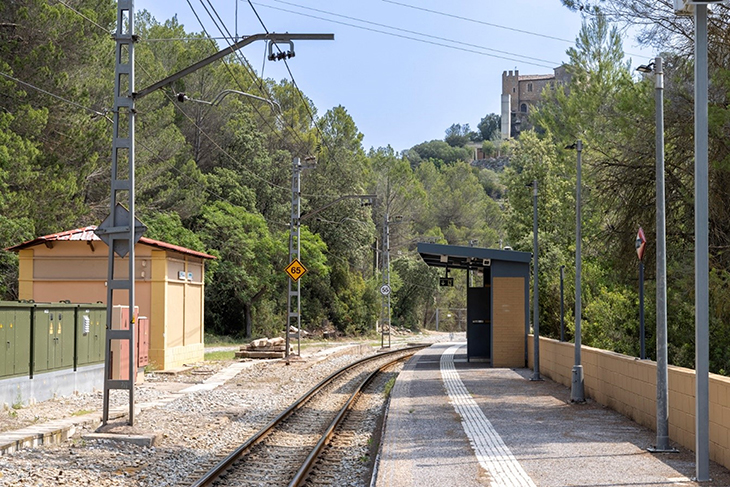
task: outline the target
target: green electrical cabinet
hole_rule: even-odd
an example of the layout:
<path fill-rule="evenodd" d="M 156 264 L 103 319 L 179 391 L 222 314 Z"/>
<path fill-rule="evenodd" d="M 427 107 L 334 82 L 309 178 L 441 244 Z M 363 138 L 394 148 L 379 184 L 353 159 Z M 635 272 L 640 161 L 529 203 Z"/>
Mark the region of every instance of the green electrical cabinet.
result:
<path fill-rule="evenodd" d="M 64 368 L 72 368 L 74 364 L 74 349 L 75 313 L 77 305 L 65 304 L 37 304 L 35 304 L 34 341 L 33 373 Z"/>
<path fill-rule="evenodd" d="M 79 304 L 76 313 L 75 344 L 76 342 L 76 361 L 73 368 L 89 364 L 103 362 L 105 358 L 104 352 L 106 329 L 106 305 L 102 304 Z"/>
<path fill-rule="evenodd" d="M 0 377 L 6 377 L 27 374 L 30 369 L 31 333 L 32 305 L 27 303 L 5 302 L 0 302 Z"/>

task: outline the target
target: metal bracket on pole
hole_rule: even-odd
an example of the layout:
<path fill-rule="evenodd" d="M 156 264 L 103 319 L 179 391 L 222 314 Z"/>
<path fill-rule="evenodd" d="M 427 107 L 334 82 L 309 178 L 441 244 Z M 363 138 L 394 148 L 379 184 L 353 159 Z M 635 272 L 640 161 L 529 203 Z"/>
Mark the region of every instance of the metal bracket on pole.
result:
<path fill-rule="evenodd" d="M 246 37 L 232 45 L 160 81 L 136 93 L 133 93 L 133 97 L 137 99 L 141 98 L 159 89 L 169 85 L 181 78 L 198 70 L 213 62 L 233 53 L 242 48 L 258 40 L 267 40 L 276 43 L 280 43 L 289 42 L 293 40 L 334 40 L 334 34 L 293 34 L 285 33 L 283 34 L 272 33 L 268 34 L 257 34 Z"/>

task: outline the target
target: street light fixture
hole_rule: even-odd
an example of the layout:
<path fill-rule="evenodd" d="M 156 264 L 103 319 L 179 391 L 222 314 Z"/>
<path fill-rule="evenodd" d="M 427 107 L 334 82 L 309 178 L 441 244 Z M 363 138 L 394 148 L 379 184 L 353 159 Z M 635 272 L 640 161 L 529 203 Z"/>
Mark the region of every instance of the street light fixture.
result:
<path fill-rule="evenodd" d="M 646 74 L 654 73 L 654 69 L 655 63 L 654 61 L 648 64 L 644 65 L 641 65 L 636 68 L 636 71 Z"/>

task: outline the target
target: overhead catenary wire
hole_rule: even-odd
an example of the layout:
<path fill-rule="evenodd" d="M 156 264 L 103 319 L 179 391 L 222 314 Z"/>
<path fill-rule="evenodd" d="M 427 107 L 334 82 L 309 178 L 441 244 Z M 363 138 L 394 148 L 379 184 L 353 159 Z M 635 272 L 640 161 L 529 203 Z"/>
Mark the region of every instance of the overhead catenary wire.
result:
<path fill-rule="evenodd" d="M 77 108 L 82 109 L 95 115 L 104 117 L 105 120 L 111 123 L 114 121 L 104 113 L 85 106 L 63 97 L 26 82 L 6 74 L 7 73 L 0 72 L 1 75 L 13 81 L 64 102 Z M 220 200 L 232 204 L 232 203 L 203 185 L 198 181 L 187 174 L 179 170 L 173 163 L 158 156 L 156 151 L 155 151 L 143 142 L 137 141 L 138 144 L 152 155 L 160 162 L 162 162 L 169 166 L 172 170 L 196 184 L 199 188 Z M 213 141 L 216 146 L 229 157 L 233 157 Z M 267 220 L 267 222 L 279 225 L 287 225 L 280 222 L 272 222 Z M 289 190 L 289 188 L 279 187 L 283 189 Z"/>
<path fill-rule="evenodd" d="M 364 26 L 349 23 L 300 12 L 264 4 L 256 2 L 256 5 L 275 10 L 311 18 L 337 24 L 390 36 L 442 47 L 449 49 L 476 54 L 482 56 L 522 63 L 551 69 L 555 66 L 561 63 L 554 63 L 553 66 L 532 61 L 526 61 L 523 59 L 516 59 L 473 49 L 451 45 L 410 36 L 393 32 L 389 32 Z"/>
<path fill-rule="evenodd" d="M 98 27 L 104 31 L 108 34 L 110 34 L 114 31 L 106 28 L 102 26 L 82 13 L 66 3 L 60 0 L 56 0 L 58 4 L 62 5 L 75 13 L 84 19 Z"/>
<path fill-rule="evenodd" d="M 513 56 L 535 61 L 548 63 L 559 64 L 552 61 L 523 55 L 491 48 L 480 45 L 434 35 L 411 30 L 399 27 L 348 16 L 328 11 L 305 6 L 283 0 L 270 0 L 275 2 L 325 14 L 379 27 L 438 40 L 488 51 L 506 55 Z M 256 5 L 266 6 L 266 5 L 256 1 Z"/>
<path fill-rule="evenodd" d="M 266 89 L 261 80 L 256 74 L 250 63 L 240 51 L 236 51 L 234 54 L 239 60 L 241 65 L 246 71 L 264 97 L 271 101 L 271 95 Z M 208 2 L 211 8 L 220 22 L 220 26 L 203 2 L 203 0 L 200 0 L 201 4 L 221 34 L 226 34 L 230 37 L 230 32 L 227 28 L 210 1 Z M 280 120 L 282 126 L 287 128 L 292 133 L 299 144 L 300 148 L 306 145 L 299 134 L 291 127 L 285 121 L 283 114 L 275 114 L 276 118 Z M 187 2 L 206 36 L 210 37 L 203 23 L 189 0 Z M 259 116 L 272 130 L 272 132 L 279 136 L 280 140 L 283 140 L 283 136 L 274 129 L 263 116 L 254 104 L 254 109 Z M 224 64 L 228 70 L 233 80 L 243 92 L 243 88 L 240 83 L 231 70 L 229 65 L 224 60 Z M 230 47 L 230 42 L 227 43 Z"/>
<path fill-rule="evenodd" d="M 223 148 L 206 132 L 176 103 L 166 94 L 167 98 L 172 102 L 176 109 L 180 111 L 196 128 L 207 139 L 222 153 L 228 158 L 235 162 L 239 161 Z M 95 115 L 104 116 L 109 122 L 113 122 L 106 114 L 106 112 L 100 112 L 89 108 L 79 104 L 12 77 L 4 73 L 0 73 L 9 78 L 15 81 L 71 104 L 89 111 Z M 166 163 L 169 167 L 182 176 L 188 178 L 209 194 L 220 200 L 232 204 L 231 202 L 213 192 L 208 188 L 202 185 L 196 180 L 181 171 L 170 162 L 157 157 L 160 162 Z M 287 192 L 291 190 L 289 187 L 278 185 L 259 176 L 254 172 L 242 167 L 242 170 L 254 178 L 274 188 L 283 190 Z M 105 28 L 64 3 L 59 2 L 86 20 L 105 32 L 108 32 Z M 153 155 L 157 154 L 151 148 L 140 142 L 141 146 Z M 265 122 L 265 117 L 258 111 L 255 105 L 251 105 Z M 266 220 L 270 224 L 282 225 L 289 226 L 280 222 L 273 222 Z M 143 66 L 139 66 L 150 76 L 149 72 Z M 269 125 L 273 133 L 278 135 L 277 131 Z M 193 8 L 193 12 L 197 18 L 197 14 Z M 256 79 L 255 72 L 252 76 Z M 232 77 L 235 78 L 231 72 Z"/>
<path fill-rule="evenodd" d="M 342 165 L 338 163 L 336 154 L 329 145 L 327 139 L 322 132 L 318 124 L 315 116 L 304 97 L 301 90 L 300 90 L 286 58 L 284 56 L 283 61 L 292 83 L 303 104 L 306 109 L 311 121 L 321 140 L 330 153 L 333 159 L 334 167 L 340 171 L 340 175 L 344 178 L 348 178 L 349 176 L 345 171 Z M 269 31 L 253 4 L 251 0 L 247 0 L 265 32 L 268 34 Z M 275 46 L 280 53 L 281 53 L 281 49 L 277 46 Z"/>

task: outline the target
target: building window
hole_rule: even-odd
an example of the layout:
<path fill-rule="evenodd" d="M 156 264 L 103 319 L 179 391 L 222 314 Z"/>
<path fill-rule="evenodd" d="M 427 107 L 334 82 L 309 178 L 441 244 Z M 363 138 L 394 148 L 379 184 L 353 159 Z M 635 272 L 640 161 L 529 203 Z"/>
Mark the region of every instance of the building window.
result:
<path fill-rule="evenodd" d="M 528 87 L 527 88 L 528 92 L 532 92 L 533 90 L 533 85 L 532 83 L 528 83 Z"/>
<path fill-rule="evenodd" d="M 514 86 L 513 88 L 513 93 L 517 92 L 516 91 L 516 89 Z"/>
<path fill-rule="evenodd" d="M 522 103 L 520 109 L 521 112 L 523 113 L 527 113 L 527 105 L 524 103 Z"/>

